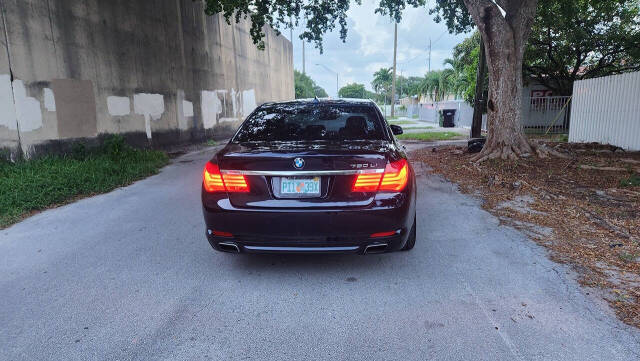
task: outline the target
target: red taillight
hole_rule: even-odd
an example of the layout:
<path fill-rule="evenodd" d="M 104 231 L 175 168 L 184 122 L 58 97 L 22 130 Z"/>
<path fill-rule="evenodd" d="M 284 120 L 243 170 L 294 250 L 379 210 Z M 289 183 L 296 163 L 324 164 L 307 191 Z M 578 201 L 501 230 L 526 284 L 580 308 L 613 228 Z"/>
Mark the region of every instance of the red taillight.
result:
<path fill-rule="evenodd" d="M 408 180 L 408 163 L 405 159 L 401 159 L 392 163 L 388 163 L 383 174 L 377 173 L 373 173 L 359 174 L 356 179 L 352 187 L 352 192 L 365 192 L 388 191 L 400 191 L 404 189 Z"/>
<path fill-rule="evenodd" d="M 382 174 L 378 173 L 372 173 L 370 174 L 359 174 L 356 179 L 352 187 L 352 192 L 376 192 L 379 186 L 381 178 L 382 178 Z"/>
<path fill-rule="evenodd" d="M 395 162 L 387 164 L 379 189 L 381 191 L 400 191 L 404 189 L 407 183 L 408 179 L 408 163 L 406 159 L 401 159 Z"/>
<path fill-rule="evenodd" d="M 203 173 L 203 181 L 204 187 L 207 192 L 224 192 L 225 189 L 221 174 L 218 166 L 209 162 L 206 163 Z"/>
<path fill-rule="evenodd" d="M 230 232 L 218 231 L 215 230 L 212 232 L 214 236 L 223 237 L 233 237 L 233 236 Z"/>
<path fill-rule="evenodd" d="M 243 175 L 235 174 L 221 174 L 218 165 L 208 162 L 205 167 L 203 173 L 203 182 L 206 192 L 249 192 L 249 187 Z"/>
<path fill-rule="evenodd" d="M 249 192 L 249 188 L 243 175 L 235 174 L 223 174 L 223 181 L 227 191 L 230 192 Z"/>

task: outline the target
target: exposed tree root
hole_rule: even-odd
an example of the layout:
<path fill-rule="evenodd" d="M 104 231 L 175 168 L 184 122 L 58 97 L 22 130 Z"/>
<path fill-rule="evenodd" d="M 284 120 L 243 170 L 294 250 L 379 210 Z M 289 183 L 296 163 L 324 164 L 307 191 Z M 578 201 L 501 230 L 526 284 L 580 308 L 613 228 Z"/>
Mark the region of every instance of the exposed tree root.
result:
<path fill-rule="evenodd" d="M 512 160 L 516 160 L 520 158 L 525 158 L 529 157 L 533 154 L 541 158 L 546 158 L 553 156 L 567 159 L 571 156 L 559 152 L 535 141 L 530 141 L 524 138 L 515 145 L 494 144 L 486 143 L 481 152 L 480 152 L 470 159 L 477 164 L 481 163 L 487 160 L 495 159 Z"/>

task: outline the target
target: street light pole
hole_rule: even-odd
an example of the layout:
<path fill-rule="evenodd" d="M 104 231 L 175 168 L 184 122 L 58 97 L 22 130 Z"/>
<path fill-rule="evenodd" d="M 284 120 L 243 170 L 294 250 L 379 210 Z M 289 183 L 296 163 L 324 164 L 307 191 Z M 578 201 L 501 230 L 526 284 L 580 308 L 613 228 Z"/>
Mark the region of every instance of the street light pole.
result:
<path fill-rule="evenodd" d="M 397 22 L 395 22 L 394 27 L 394 45 L 393 66 L 392 91 L 391 98 L 391 117 L 393 118 L 395 114 L 394 111 L 395 102 L 396 80 L 396 65 L 397 43 Z"/>
<path fill-rule="evenodd" d="M 336 97 L 339 97 L 339 73 L 326 66 L 322 64 L 317 63 L 314 65 L 323 67 L 323 68 L 332 73 L 336 74 Z"/>

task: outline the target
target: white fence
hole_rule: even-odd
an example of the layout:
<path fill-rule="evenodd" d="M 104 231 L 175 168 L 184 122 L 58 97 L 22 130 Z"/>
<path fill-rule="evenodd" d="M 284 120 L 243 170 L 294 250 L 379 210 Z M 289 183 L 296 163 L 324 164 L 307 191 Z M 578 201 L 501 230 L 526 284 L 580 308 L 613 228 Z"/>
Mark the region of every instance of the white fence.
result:
<path fill-rule="evenodd" d="M 570 96 L 546 96 L 542 97 L 525 97 L 522 106 L 522 119 L 523 127 L 526 133 L 565 134 L 569 131 L 570 100 Z"/>
<path fill-rule="evenodd" d="M 640 72 L 617 75 L 578 81 L 574 82 L 571 115 L 571 125 L 569 135 L 569 142 L 596 142 L 614 145 L 630 150 L 640 150 Z"/>
<path fill-rule="evenodd" d="M 420 120 L 437 123 L 439 122 L 439 111 L 446 110 L 455 110 L 454 123 L 456 127 L 471 127 L 473 115 L 473 107 L 463 100 L 452 100 L 450 101 L 445 101 L 408 106 L 407 107 L 407 112 L 413 116 L 416 115 Z"/>

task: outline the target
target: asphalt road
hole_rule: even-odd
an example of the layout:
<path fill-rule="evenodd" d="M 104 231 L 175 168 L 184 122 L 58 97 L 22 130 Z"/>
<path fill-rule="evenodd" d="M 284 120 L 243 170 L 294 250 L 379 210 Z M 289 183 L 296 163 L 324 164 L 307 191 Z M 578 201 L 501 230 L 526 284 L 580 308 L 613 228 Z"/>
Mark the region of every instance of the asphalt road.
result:
<path fill-rule="evenodd" d="M 41 213 L 0 232 L 0 360 L 314 360 L 640 360 L 640 332 L 617 321 L 610 311 L 577 285 L 568 269 L 548 260 L 544 251 L 518 231 L 500 225 L 497 219 L 482 210 L 477 200 L 457 192 L 455 186 L 429 174 L 419 163 L 418 240 L 414 251 L 370 256 L 331 255 L 247 256 L 213 252 L 205 239 L 199 199 L 201 168 L 211 152 L 185 154 L 158 175 L 119 190 Z"/>

